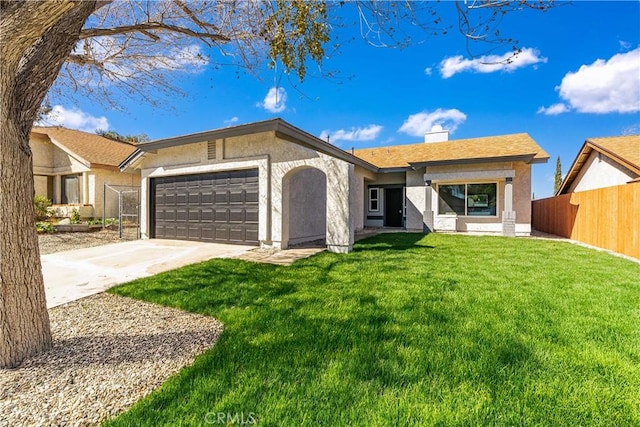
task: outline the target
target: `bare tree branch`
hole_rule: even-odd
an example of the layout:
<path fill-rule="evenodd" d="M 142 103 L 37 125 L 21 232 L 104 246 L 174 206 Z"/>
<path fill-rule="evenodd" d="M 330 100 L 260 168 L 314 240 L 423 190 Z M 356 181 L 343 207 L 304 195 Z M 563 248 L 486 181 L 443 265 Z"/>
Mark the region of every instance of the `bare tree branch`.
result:
<path fill-rule="evenodd" d="M 188 28 L 181 27 L 159 22 L 150 22 L 111 28 L 91 28 L 83 29 L 80 35 L 80 40 L 104 36 L 110 36 L 138 32 L 143 32 L 145 35 L 151 31 L 168 31 L 200 39 L 205 41 L 210 40 L 227 42 L 231 39 L 225 35 L 194 31 Z"/>

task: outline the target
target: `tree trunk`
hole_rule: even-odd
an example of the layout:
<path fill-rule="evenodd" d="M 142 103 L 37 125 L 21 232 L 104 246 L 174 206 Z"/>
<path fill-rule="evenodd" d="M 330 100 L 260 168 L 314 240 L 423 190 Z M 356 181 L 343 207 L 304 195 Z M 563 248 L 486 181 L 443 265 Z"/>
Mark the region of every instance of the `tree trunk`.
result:
<path fill-rule="evenodd" d="M 51 338 L 35 223 L 33 202 L 34 192 L 32 156 L 29 144 L 30 131 L 41 103 L 75 44 L 84 23 L 97 6 L 95 1 L 77 2 L 5 2 L 0 3 L 0 44 L 2 61 L 0 67 L 0 307 L 0 368 L 16 367 L 26 358 L 51 347 Z"/>

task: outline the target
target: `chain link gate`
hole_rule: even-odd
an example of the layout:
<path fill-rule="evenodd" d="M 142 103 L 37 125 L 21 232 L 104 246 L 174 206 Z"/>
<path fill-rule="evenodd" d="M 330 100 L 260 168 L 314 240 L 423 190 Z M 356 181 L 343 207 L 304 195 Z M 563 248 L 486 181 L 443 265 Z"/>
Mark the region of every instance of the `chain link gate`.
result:
<path fill-rule="evenodd" d="M 140 187 L 136 186 L 116 185 L 105 184 L 103 195 L 103 227 L 117 227 L 120 239 L 135 240 L 140 238 L 140 220 L 139 216 L 140 202 Z"/>

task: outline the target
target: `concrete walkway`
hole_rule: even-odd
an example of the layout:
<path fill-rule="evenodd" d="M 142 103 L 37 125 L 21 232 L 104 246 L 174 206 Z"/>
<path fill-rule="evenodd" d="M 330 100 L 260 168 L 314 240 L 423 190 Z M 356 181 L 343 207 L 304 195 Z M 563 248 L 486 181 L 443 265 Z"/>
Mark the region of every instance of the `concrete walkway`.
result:
<path fill-rule="evenodd" d="M 287 266 L 300 259 L 307 258 L 318 253 L 325 251 L 327 247 L 300 247 L 285 250 L 265 249 L 255 248 L 236 257 L 236 258 L 248 261 L 263 263 L 267 263 Z"/>
<path fill-rule="evenodd" d="M 49 308 L 101 292 L 113 286 L 139 278 L 149 276 L 190 264 L 204 261 L 213 258 L 225 258 L 236 257 L 256 247 L 252 246 L 231 245 L 171 240 L 153 239 L 131 241 L 49 254 L 41 257 L 46 292 L 47 306 Z"/>

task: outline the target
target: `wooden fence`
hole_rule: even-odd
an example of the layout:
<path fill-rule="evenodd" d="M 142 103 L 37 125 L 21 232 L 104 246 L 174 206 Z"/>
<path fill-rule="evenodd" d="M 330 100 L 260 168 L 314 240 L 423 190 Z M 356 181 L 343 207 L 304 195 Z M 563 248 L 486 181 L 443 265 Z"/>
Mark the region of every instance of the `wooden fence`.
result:
<path fill-rule="evenodd" d="M 640 259 L 640 183 L 623 185 L 562 195 L 545 199 L 532 201 L 532 227 L 536 230 L 564 237 Z"/>

